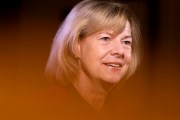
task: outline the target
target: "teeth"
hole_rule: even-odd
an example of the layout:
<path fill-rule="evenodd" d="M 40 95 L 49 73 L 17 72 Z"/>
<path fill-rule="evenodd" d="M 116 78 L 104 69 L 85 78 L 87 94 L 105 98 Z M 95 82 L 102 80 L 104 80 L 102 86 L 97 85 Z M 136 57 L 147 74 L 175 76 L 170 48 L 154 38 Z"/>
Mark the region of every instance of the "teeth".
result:
<path fill-rule="evenodd" d="M 109 66 L 116 67 L 120 67 L 120 65 L 116 64 L 108 64 Z"/>

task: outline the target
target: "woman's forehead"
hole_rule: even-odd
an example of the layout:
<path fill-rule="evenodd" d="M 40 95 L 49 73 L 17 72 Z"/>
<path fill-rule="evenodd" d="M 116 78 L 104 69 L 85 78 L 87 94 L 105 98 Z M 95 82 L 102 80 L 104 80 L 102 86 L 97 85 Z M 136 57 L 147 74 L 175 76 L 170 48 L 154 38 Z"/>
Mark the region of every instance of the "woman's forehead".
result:
<path fill-rule="evenodd" d="M 115 34 L 124 33 L 128 35 L 131 35 L 131 27 L 129 22 L 128 20 L 125 24 L 124 28 L 121 30 L 116 30 L 118 29 L 115 30 L 110 28 L 106 28 L 97 32 L 96 34 L 106 33 L 109 34 Z"/>
<path fill-rule="evenodd" d="M 131 32 L 131 27 L 129 21 L 127 21 L 125 26 L 124 31 L 128 33 L 129 35 Z"/>

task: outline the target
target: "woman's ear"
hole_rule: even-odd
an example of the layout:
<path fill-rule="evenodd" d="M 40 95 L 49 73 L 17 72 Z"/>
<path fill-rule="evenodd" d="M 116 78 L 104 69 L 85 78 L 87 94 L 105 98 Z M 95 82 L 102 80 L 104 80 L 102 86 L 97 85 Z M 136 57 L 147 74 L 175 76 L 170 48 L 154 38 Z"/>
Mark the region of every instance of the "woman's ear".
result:
<path fill-rule="evenodd" d="M 80 41 L 78 39 L 74 44 L 73 49 L 73 53 L 76 58 L 80 58 L 80 52 L 81 48 L 80 45 Z"/>

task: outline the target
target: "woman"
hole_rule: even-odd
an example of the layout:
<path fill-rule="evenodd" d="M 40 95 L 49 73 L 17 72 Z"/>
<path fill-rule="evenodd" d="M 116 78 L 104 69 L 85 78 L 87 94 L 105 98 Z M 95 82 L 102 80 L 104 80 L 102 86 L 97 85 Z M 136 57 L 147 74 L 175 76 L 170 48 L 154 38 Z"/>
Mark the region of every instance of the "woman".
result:
<path fill-rule="evenodd" d="M 139 35 L 140 37 L 139 27 L 138 23 L 134 15 L 127 5 L 106 0 L 102 1 L 96 0 L 84 0 L 75 6 L 71 11 L 62 24 L 57 33 L 55 38 L 47 65 L 46 69 L 46 73 L 57 80 L 67 88 L 71 88 L 70 91 L 75 91 L 87 103 L 94 109 L 101 112 L 108 95 L 112 89 L 118 84 L 133 74 L 137 67 L 139 63 Z"/>

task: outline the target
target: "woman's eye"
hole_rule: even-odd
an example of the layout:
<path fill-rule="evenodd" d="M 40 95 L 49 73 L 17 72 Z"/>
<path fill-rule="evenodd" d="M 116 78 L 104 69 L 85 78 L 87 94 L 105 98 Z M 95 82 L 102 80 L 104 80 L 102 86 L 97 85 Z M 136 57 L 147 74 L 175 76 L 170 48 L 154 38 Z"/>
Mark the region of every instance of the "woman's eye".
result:
<path fill-rule="evenodd" d="M 123 41 L 123 45 L 124 44 L 129 46 L 132 45 L 132 42 L 130 41 Z"/>
<path fill-rule="evenodd" d="M 99 38 L 104 41 L 109 41 L 111 39 L 108 37 L 101 37 L 103 38 Z"/>

